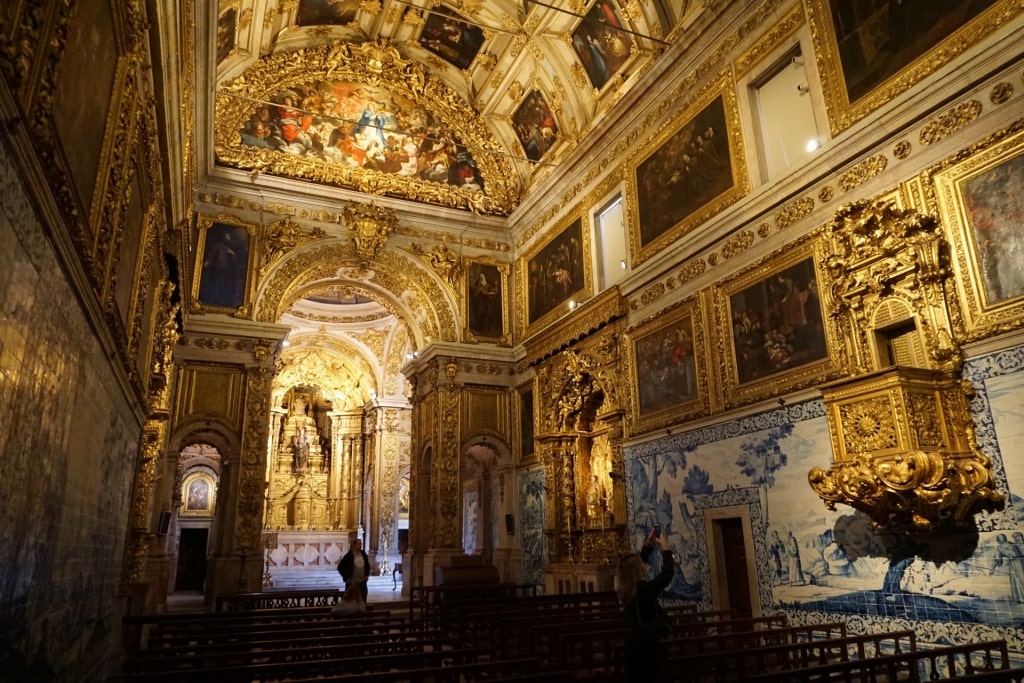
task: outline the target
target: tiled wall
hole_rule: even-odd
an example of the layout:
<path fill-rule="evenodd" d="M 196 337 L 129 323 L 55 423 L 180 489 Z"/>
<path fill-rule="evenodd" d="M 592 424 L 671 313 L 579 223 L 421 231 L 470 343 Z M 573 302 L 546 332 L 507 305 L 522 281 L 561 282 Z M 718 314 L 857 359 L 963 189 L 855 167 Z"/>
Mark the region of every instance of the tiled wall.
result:
<path fill-rule="evenodd" d="M 5 149 L 0 145 L 0 488 L 0 669 L 14 680 L 100 680 L 119 641 L 120 607 L 117 601 L 139 429 L 98 343 L 28 201 Z"/>
<path fill-rule="evenodd" d="M 530 583 L 543 586 L 545 582 L 544 569 L 548 562 L 547 541 L 544 534 L 545 516 L 544 473 L 542 469 L 533 469 L 519 476 L 519 518 L 521 522 L 521 537 L 523 561 L 523 583 Z"/>
<path fill-rule="evenodd" d="M 703 510 L 726 506 L 745 506 L 750 515 L 761 605 L 765 613 L 784 612 L 795 622 L 845 619 L 853 632 L 912 627 L 923 642 L 959 642 L 970 639 L 1006 638 L 1015 653 L 1024 653 L 1024 575 L 1024 460 L 1014 448 L 1024 440 L 1024 346 L 969 360 L 963 373 L 981 390 L 971 405 L 982 450 L 990 458 L 998 489 L 1009 495 L 1005 512 L 977 517 L 978 534 L 944 538 L 964 555 L 938 565 L 918 558 L 898 566 L 868 551 L 853 561 L 834 542 L 835 529 L 853 523 L 850 533 L 868 537 L 853 509 L 840 504 L 834 512 L 827 510 L 808 484 L 807 475 L 812 466 L 827 467 L 831 460 L 831 448 L 823 404 L 817 400 L 787 407 L 626 448 L 627 508 L 635 546 L 656 517 L 681 561 L 681 569 L 669 591 L 670 600 L 697 602 L 710 609 L 711 596 Z"/>

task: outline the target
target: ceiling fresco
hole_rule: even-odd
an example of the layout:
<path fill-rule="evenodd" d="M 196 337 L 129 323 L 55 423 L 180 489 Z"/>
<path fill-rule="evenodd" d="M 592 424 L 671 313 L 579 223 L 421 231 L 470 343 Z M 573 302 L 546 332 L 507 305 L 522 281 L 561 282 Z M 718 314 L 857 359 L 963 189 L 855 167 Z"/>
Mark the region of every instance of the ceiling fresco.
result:
<path fill-rule="evenodd" d="M 492 215 L 509 215 L 539 182 L 550 176 L 653 63 L 700 4 L 694 0 L 655 1 L 575 0 L 528 1 L 484 0 L 221 0 L 208 34 L 215 39 L 214 159 L 217 165 L 271 178 L 280 177 Z"/>

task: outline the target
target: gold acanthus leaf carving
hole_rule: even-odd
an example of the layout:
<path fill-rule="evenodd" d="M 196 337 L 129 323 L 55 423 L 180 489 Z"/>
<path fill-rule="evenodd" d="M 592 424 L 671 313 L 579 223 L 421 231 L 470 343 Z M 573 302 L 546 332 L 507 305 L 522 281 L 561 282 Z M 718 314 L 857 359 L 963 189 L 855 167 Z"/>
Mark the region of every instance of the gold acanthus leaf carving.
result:
<path fill-rule="evenodd" d="M 453 291 L 457 291 L 456 285 L 464 270 L 464 266 L 461 259 L 444 243 L 437 244 L 432 250 L 428 251 L 415 242 L 410 249 L 433 269 L 437 274 Z"/>
<path fill-rule="evenodd" d="M 322 229 L 314 227 L 307 233 L 303 231 L 301 226 L 289 217 L 286 217 L 262 228 L 262 247 L 260 273 L 262 276 L 270 266 L 288 252 L 302 244 L 324 237 L 326 233 Z"/>

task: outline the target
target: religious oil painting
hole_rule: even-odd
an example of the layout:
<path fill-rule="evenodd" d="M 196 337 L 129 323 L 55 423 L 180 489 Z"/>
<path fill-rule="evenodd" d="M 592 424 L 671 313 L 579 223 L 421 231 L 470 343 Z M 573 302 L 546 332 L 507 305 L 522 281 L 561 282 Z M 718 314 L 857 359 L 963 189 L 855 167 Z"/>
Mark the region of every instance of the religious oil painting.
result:
<path fill-rule="evenodd" d="M 615 76 L 629 59 L 633 45 L 631 34 L 625 30 L 622 21 L 611 0 L 598 0 L 572 34 L 572 45 L 586 72 L 594 88 L 601 89 L 611 77 Z"/>
<path fill-rule="evenodd" d="M 994 0 L 811 0 L 809 10 L 818 62 L 823 65 L 821 76 L 833 134 L 837 134 L 927 76 L 999 28 L 1019 11 L 1019 3 Z"/>
<path fill-rule="evenodd" d="M 677 422 L 700 413 L 705 406 L 707 363 L 704 344 L 704 327 L 697 299 L 688 299 L 671 310 L 657 313 L 639 325 L 631 332 L 633 369 L 633 433 L 639 432 Z"/>
<path fill-rule="evenodd" d="M 519 301 L 526 300 L 526 306 L 517 308 L 526 311 L 525 329 L 548 322 L 571 309 L 570 301 L 578 301 L 590 288 L 589 239 L 582 227 L 583 221 L 580 212 L 576 211 L 569 222 L 535 252 L 526 256 L 526 268 L 516 269 L 519 286 Z"/>
<path fill-rule="evenodd" d="M 722 74 L 700 94 L 690 106 L 641 147 L 629 180 L 635 200 L 631 204 L 630 248 L 634 263 L 641 262 L 722 210 L 746 193 L 748 183 L 740 138 L 735 94 L 728 84 L 728 74 Z"/>
<path fill-rule="evenodd" d="M 553 114 L 543 94 L 537 90 L 532 90 L 513 114 L 512 119 L 514 130 L 528 159 L 534 162 L 539 161 L 557 140 L 559 130 Z"/>
<path fill-rule="evenodd" d="M 300 26 L 337 25 L 349 24 L 355 20 L 360 4 L 359 0 L 299 0 L 296 23 Z"/>
<path fill-rule="evenodd" d="M 1018 122 L 1007 131 L 966 150 L 931 171 L 936 187 L 939 214 L 948 230 L 961 298 L 969 336 L 973 339 L 1024 325 L 1024 232 L 1020 226 L 1024 210 L 1024 122 Z"/>
<path fill-rule="evenodd" d="M 198 268 L 199 274 L 192 297 L 200 306 L 217 309 L 228 309 L 233 312 L 246 304 L 250 271 L 252 226 L 223 217 L 216 220 L 200 216 L 200 252 L 202 258 Z"/>
<path fill-rule="evenodd" d="M 732 342 L 726 344 L 721 366 L 725 373 L 726 401 L 733 404 L 820 383 L 832 370 L 822 296 L 823 287 L 815 256 L 821 242 L 812 239 L 803 241 L 769 256 L 712 290 L 713 308 L 718 317 L 718 335 Z"/>
<path fill-rule="evenodd" d="M 182 485 L 183 512 L 186 514 L 199 515 L 212 513 L 215 494 L 212 481 L 207 475 L 196 473 L 186 478 Z"/>
<path fill-rule="evenodd" d="M 519 401 L 518 407 L 519 421 L 519 441 L 520 465 L 535 460 L 534 430 L 534 401 L 532 387 L 528 385 L 520 390 L 518 395 Z"/>
<path fill-rule="evenodd" d="M 469 261 L 467 269 L 466 294 L 465 299 L 467 303 L 466 319 L 469 336 L 478 341 L 507 342 L 509 333 L 505 315 L 506 306 L 505 281 L 509 267 L 486 261 Z"/>
<path fill-rule="evenodd" d="M 349 81 L 319 81 L 278 91 L 270 97 L 269 103 L 255 105 L 239 133 L 244 146 L 277 151 L 283 155 L 317 160 L 348 169 L 364 169 L 394 176 L 451 185 L 472 190 L 482 190 L 484 181 L 471 154 L 449 127 L 437 120 L 422 106 L 408 98 L 380 87 Z"/>
<path fill-rule="evenodd" d="M 418 41 L 421 46 L 462 70 L 467 69 L 474 60 L 484 41 L 483 30 L 479 27 L 460 20 L 456 14 L 441 4 L 430 10 Z"/>
<path fill-rule="evenodd" d="M 228 57 L 235 46 L 235 39 L 237 20 L 237 8 L 231 7 L 219 15 L 217 25 L 216 58 L 218 65 Z"/>

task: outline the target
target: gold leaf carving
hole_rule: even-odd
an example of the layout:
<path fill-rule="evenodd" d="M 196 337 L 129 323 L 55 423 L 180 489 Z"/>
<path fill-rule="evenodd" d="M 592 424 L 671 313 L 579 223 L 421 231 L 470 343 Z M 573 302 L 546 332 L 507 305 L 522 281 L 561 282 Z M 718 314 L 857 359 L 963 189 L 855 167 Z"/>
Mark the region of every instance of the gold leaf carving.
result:
<path fill-rule="evenodd" d="M 965 127 L 977 119 L 982 111 L 982 104 L 976 100 L 970 100 L 949 110 L 922 128 L 919 138 L 921 144 L 926 145 L 932 144 Z"/>
<path fill-rule="evenodd" d="M 883 155 L 876 155 L 865 160 L 859 163 L 840 176 L 838 183 L 840 189 L 845 192 L 850 190 L 860 185 L 884 171 L 887 165 L 887 158 Z"/>
<path fill-rule="evenodd" d="M 781 230 L 807 215 L 814 209 L 814 200 L 810 197 L 803 197 L 785 206 L 775 217 L 776 226 Z"/>

